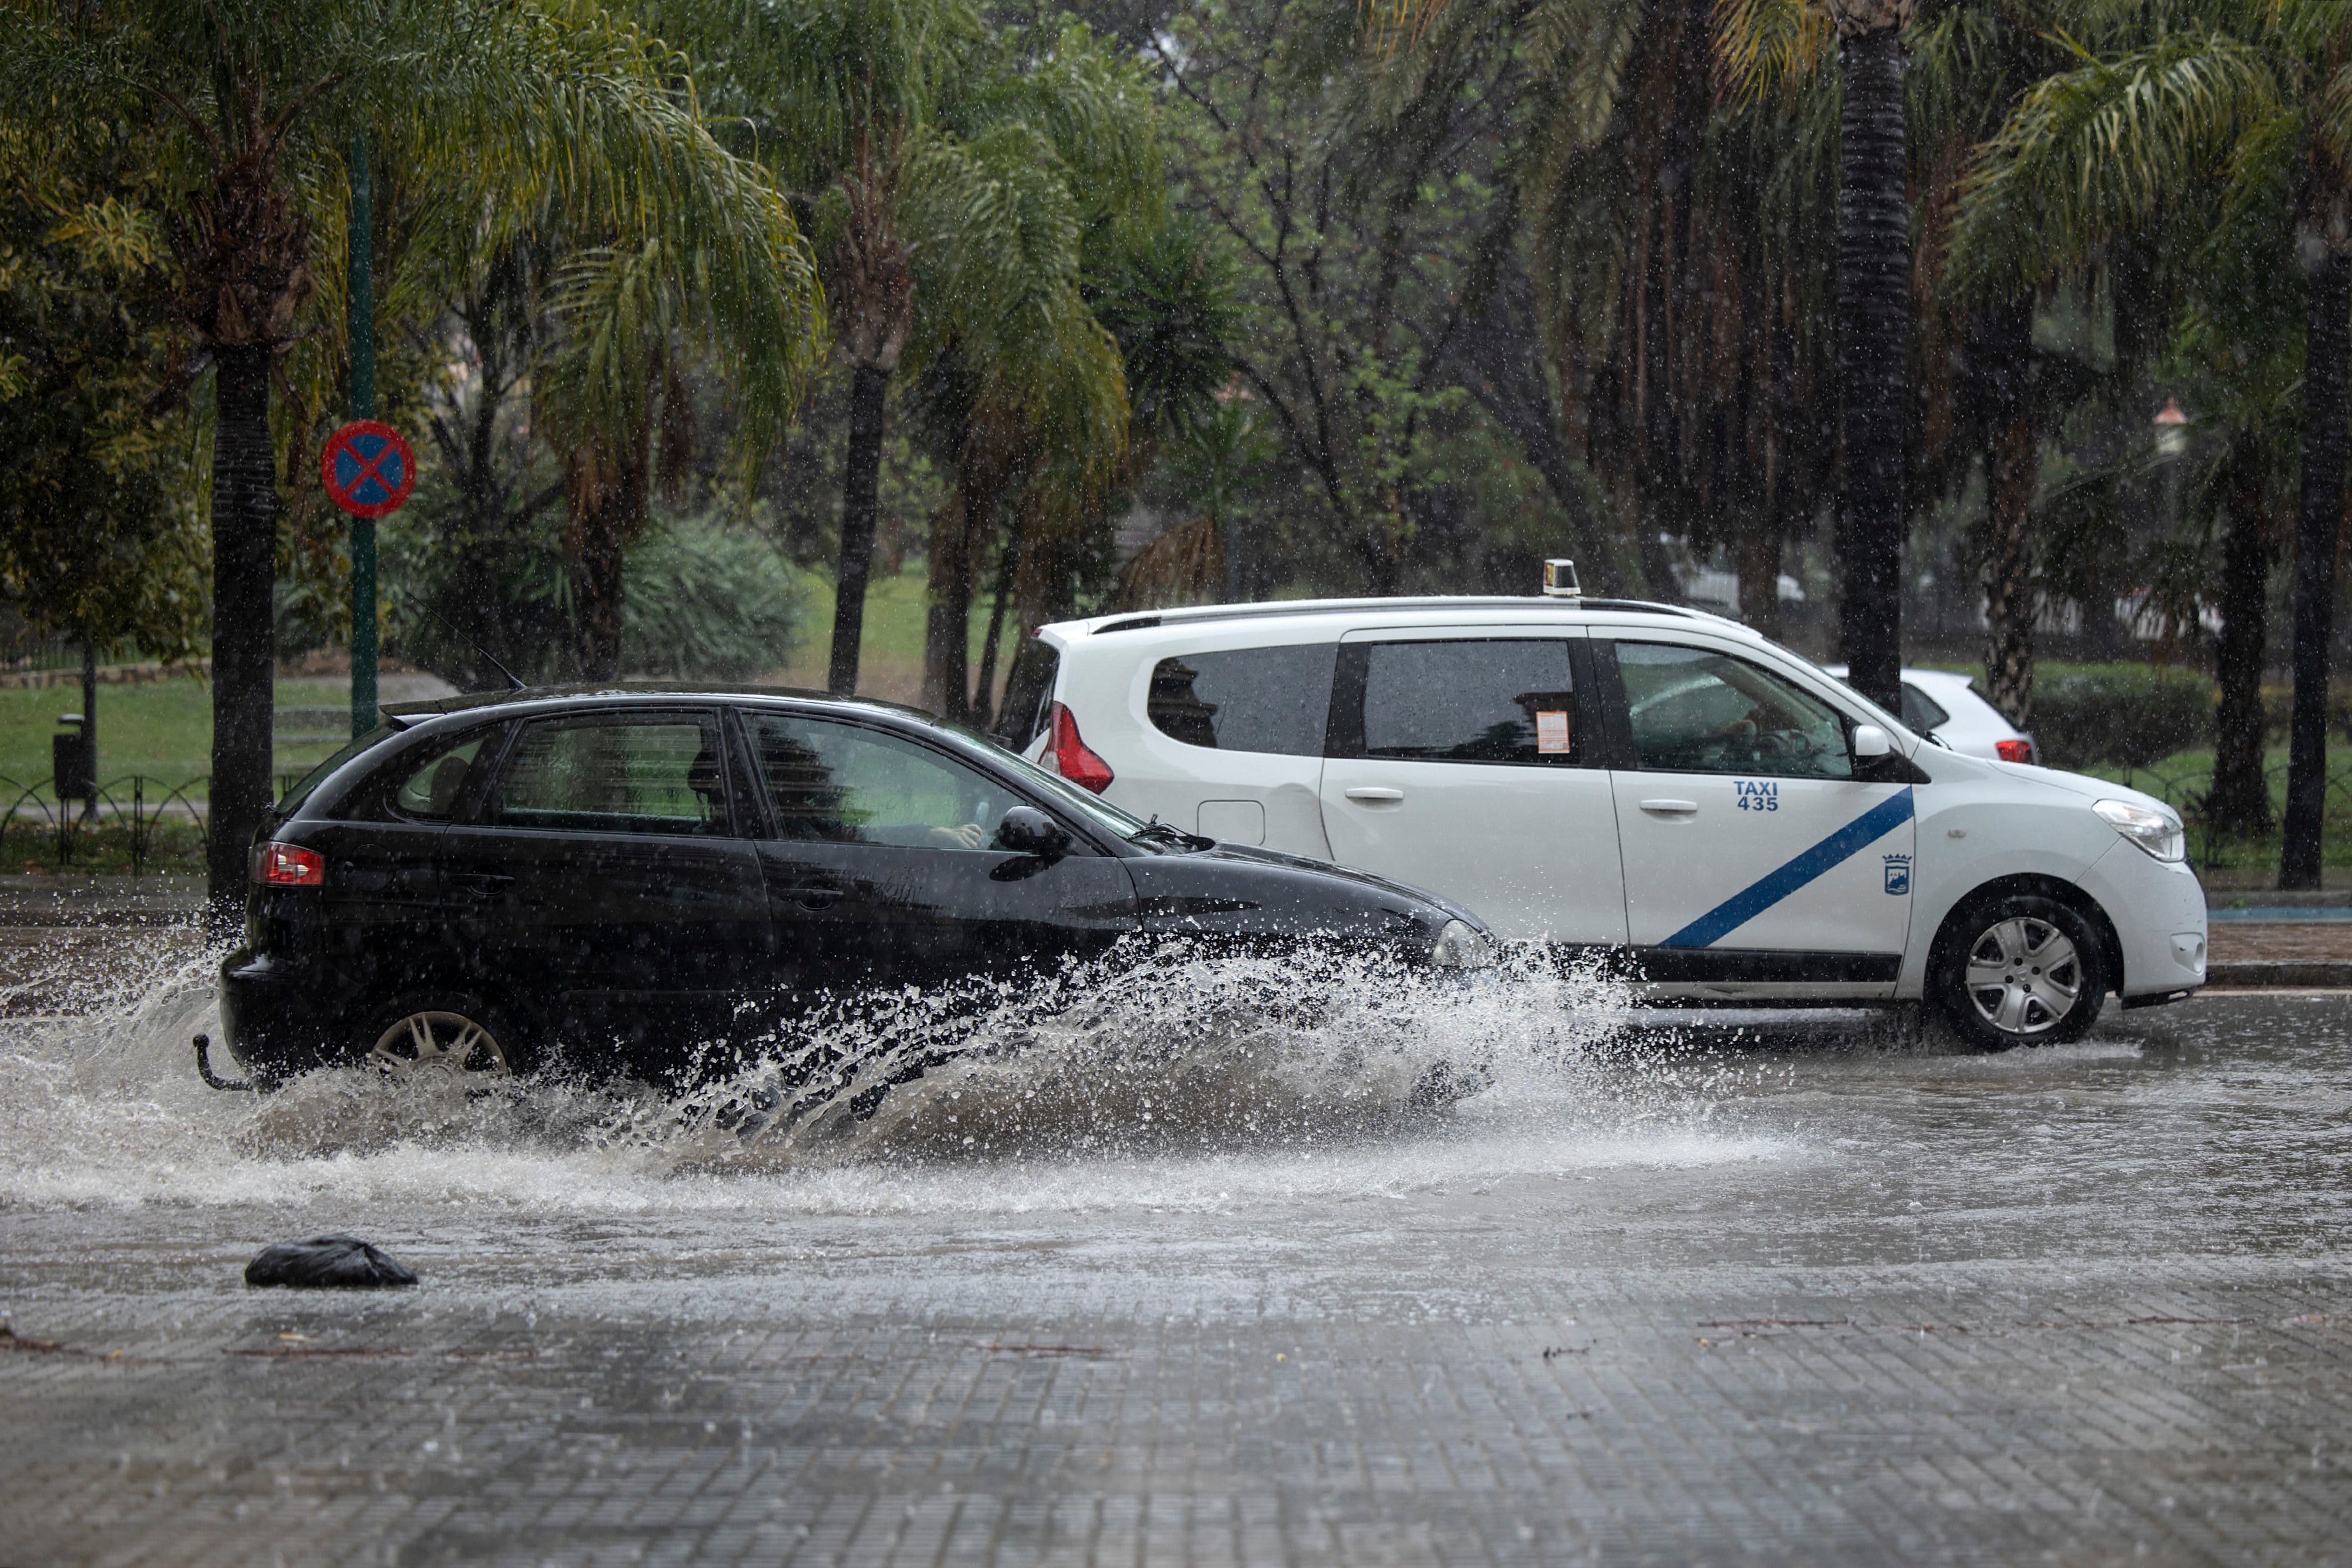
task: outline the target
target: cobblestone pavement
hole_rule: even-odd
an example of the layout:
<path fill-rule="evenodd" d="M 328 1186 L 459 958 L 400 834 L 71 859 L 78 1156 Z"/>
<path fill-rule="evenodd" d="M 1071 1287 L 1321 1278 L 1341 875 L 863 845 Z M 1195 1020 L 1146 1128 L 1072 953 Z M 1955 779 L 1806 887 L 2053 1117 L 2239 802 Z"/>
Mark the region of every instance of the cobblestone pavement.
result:
<path fill-rule="evenodd" d="M 2352 997 L 2222 996 L 2109 1019 L 2081 1045 L 1988 1059 L 1806 1026 L 1759 1037 L 1711 1034 L 1592 1068 L 1561 1099 L 1486 1106 L 1334 1142 L 745 1173 L 428 1129 L 331 1154 L 274 1147 L 260 1110 L 119 1072 L 15 1099 L 0 1185 L 0 1563 L 1423 1563 L 2352 1562 L 2352 1280 L 2347 1280 L 2347 1152 L 2352 1152 Z M 420 1270 L 416 1291 L 335 1298 L 246 1290 L 237 1270 L 261 1242 L 331 1227 L 362 1231 Z"/>

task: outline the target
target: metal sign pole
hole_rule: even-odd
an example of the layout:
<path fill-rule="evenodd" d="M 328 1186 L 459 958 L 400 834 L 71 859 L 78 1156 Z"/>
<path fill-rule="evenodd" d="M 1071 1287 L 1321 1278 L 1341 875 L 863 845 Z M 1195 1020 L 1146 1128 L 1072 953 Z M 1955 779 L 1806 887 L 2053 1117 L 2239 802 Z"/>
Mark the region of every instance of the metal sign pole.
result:
<path fill-rule="evenodd" d="M 366 139 L 363 132 L 355 134 L 352 144 L 348 308 L 349 357 L 349 416 L 355 421 L 374 418 L 371 195 Z M 376 574 L 376 530 L 374 521 L 355 517 L 351 521 L 350 549 L 352 566 L 352 731 L 354 740 L 373 730 L 377 723 L 378 625 Z"/>

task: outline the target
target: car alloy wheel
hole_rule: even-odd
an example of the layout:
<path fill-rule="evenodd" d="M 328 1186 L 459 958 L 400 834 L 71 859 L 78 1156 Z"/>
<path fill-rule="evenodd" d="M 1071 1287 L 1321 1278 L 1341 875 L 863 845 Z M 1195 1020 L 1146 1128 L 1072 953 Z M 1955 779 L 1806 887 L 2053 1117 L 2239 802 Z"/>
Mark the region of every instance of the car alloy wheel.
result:
<path fill-rule="evenodd" d="M 383 1031 L 369 1052 L 370 1063 L 391 1077 L 411 1079 L 436 1072 L 464 1082 L 510 1077 L 513 1072 L 507 1055 L 488 1027 L 458 1012 L 425 1008 L 400 1016 Z"/>
<path fill-rule="evenodd" d="M 2035 891 L 1971 899 L 1948 919 L 1931 951 L 1929 994 L 1959 1034 L 1979 1049 L 1992 1050 L 2068 1042 L 2083 1036 L 2096 1019 L 2109 984 L 2105 947 L 2088 916 L 2063 900 Z"/>
<path fill-rule="evenodd" d="M 1971 1005 L 1985 1021 L 2005 1034 L 2031 1039 L 2058 1027 L 2076 1007 L 2086 980 L 2080 953 L 2066 934 L 2046 921 L 2021 915 L 1997 921 L 1980 933 L 1968 953 L 1964 982 Z"/>

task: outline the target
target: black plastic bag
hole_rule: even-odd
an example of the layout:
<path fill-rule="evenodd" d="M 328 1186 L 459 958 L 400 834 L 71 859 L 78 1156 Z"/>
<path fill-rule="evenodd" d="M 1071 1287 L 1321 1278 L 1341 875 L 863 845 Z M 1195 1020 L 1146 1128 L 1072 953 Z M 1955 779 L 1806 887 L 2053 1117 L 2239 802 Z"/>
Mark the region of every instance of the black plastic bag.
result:
<path fill-rule="evenodd" d="M 249 1286 L 364 1289 L 416 1285 L 418 1276 L 371 1244 L 349 1236 L 329 1235 L 268 1247 L 246 1268 L 245 1279 Z"/>

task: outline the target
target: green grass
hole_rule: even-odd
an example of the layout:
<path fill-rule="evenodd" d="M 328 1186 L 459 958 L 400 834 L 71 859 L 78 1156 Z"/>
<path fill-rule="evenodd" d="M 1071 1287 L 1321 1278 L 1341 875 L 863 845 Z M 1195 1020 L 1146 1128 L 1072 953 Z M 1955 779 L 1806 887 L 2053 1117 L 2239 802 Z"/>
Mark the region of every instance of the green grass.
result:
<path fill-rule="evenodd" d="M 859 691 L 864 695 L 912 703 L 919 700 L 925 632 L 927 567 L 914 561 L 895 577 L 878 579 L 868 587 L 862 637 Z M 803 573 L 801 576 L 803 610 L 803 629 L 788 663 L 771 679 L 818 689 L 824 686 L 836 596 L 829 574 Z M 973 606 L 969 630 L 970 669 L 976 676 L 985 646 L 990 595 L 982 595 Z M 998 684 L 1000 693 L 1018 631 L 1008 608 L 1008 624 L 1000 644 Z"/>
<path fill-rule="evenodd" d="M 135 773 L 174 786 L 211 772 L 211 687 L 194 677 L 182 676 L 142 684 L 100 686 L 97 701 L 99 774 L 101 784 Z M 58 715 L 79 710 L 82 696 L 78 687 L 0 690 L 0 775 L 22 787 L 39 785 L 45 792 L 51 773 L 51 737 L 58 732 Z M 280 707 L 320 707 L 348 704 L 348 682 L 304 679 L 278 681 L 276 699 Z M 278 773 L 305 769 L 332 752 L 335 742 L 299 744 L 280 742 L 273 763 Z"/>
<path fill-rule="evenodd" d="M 98 695 L 99 774 L 102 784 L 133 774 L 174 786 L 210 773 L 211 691 L 208 682 L 183 676 L 143 684 L 100 686 Z M 926 574 L 919 562 L 869 588 L 865 626 L 861 691 L 910 702 L 919 695 L 925 614 Z M 0 777 L 45 791 L 51 773 L 50 743 L 59 714 L 80 709 L 79 686 L 0 690 Z M 766 679 L 820 688 L 824 684 L 834 608 L 832 584 L 814 573 L 803 574 L 803 628 L 786 663 Z M 280 679 L 275 696 L 279 707 L 337 707 L 348 704 L 348 682 L 332 679 Z M 335 742 L 296 743 L 280 737 L 272 769 L 280 774 L 306 770 L 334 749 Z M 973 615 L 971 654 L 976 672 L 985 636 L 985 605 Z M 1000 658 L 1007 661 L 1014 634 L 1008 632 Z M 317 734 L 338 727 L 310 727 Z"/>

